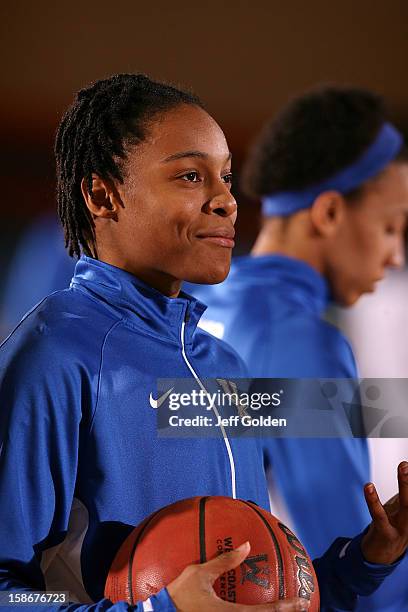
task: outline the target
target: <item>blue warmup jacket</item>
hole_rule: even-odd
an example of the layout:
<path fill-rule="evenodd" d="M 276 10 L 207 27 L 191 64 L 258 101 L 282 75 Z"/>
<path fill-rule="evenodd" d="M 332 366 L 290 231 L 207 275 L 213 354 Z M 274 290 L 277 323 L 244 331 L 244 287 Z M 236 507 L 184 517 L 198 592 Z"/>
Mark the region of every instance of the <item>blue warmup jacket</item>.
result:
<path fill-rule="evenodd" d="M 219 286 L 190 286 L 186 289 L 207 303 L 208 309 L 204 315 L 202 325 L 232 345 L 246 363 L 250 376 L 265 378 L 357 378 L 358 374 L 350 344 L 338 329 L 321 318 L 329 303 L 329 289 L 323 277 L 304 262 L 280 255 L 270 255 L 258 257 L 245 256 L 234 259 L 229 278 Z M 265 438 L 266 463 L 271 466 L 274 480 L 294 523 L 297 534 L 312 556 L 322 554 L 339 533 L 353 536 L 371 521 L 363 495 L 363 485 L 370 479 L 368 449 L 366 439 L 285 439 Z M 376 610 L 391 612 L 408 611 L 408 562 L 404 561 L 398 569 L 370 599 L 362 598 L 358 609 L 365 612 Z"/>
<path fill-rule="evenodd" d="M 150 407 L 149 394 L 155 394 L 157 378 L 200 378 L 220 376 L 239 377 L 245 375 L 241 361 L 229 346 L 196 327 L 205 306 L 185 294 L 170 300 L 123 270 L 84 256 L 77 265 L 70 288 L 50 295 L 28 314 L 0 348 L 0 590 L 69 590 L 73 602 L 68 609 L 120 611 L 134 609 L 123 602 L 114 605 L 103 597 L 105 579 L 117 549 L 135 525 L 160 507 L 189 496 L 226 495 L 252 500 L 269 509 L 261 446 L 258 441 L 220 438 L 186 439 L 157 439 L 155 410 Z M 364 562 L 357 537 L 345 548 L 349 540 L 340 538 L 315 566 L 324 583 L 323 596 L 328 602 L 354 602 L 356 592 L 370 592 L 395 567 L 373 566 Z M 156 595 L 136 606 L 136 610 L 175 610 L 165 588 Z"/>

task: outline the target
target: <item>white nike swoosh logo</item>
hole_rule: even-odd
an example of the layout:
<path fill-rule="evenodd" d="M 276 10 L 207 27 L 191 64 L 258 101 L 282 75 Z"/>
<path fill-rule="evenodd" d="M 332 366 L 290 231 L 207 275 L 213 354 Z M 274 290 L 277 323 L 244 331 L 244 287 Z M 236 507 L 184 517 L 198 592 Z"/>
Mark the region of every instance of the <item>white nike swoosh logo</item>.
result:
<path fill-rule="evenodd" d="M 339 557 L 340 559 L 345 557 L 348 546 L 351 544 L 351 540 L 349 540 L 341 550 L 339 554 Z"/>
<path fill-rule="evenodd" d="M 151 392 L 149 398 L 150 406 L 155 409 L 156 409 L 160 407 L 170 394 L 173 391 L 174 387 L 164 393 L 161 397 L 156 400 L 153 397 Z"/>

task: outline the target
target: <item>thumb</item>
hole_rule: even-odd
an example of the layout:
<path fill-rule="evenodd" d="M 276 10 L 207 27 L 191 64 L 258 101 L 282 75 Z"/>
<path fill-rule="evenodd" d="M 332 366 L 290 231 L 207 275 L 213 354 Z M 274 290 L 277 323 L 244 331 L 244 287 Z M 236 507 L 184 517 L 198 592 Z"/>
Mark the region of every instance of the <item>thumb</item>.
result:
<path fill-rule="evenodd" d="M 215 558 L 201 565 L 201 570 L 204 570 L 212 584 L 220 575 L 240 565 L 250 552 L 250 545 L 248 541 L 235 549 L 226 553 L 221 554 Z"/>

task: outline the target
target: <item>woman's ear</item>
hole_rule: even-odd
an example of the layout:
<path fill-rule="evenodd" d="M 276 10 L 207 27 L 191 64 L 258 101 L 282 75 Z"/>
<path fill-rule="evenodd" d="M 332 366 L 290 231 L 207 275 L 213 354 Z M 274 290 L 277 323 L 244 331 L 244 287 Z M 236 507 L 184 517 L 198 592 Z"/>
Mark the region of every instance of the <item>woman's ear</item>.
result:
<path fill-rule="evenodd" d="M 338 230 L 344 218 L 344 209 L 346 204 L 342 194 L 336 191 L 327 191 L 319 195 L 315 200 L 310 210 L 310 218 L 316 232 L 323 237 L 329 237 L 334 235 Z"/>
<path fill-rule="evenodd" d="M 120 201 L 117 191 L 112 181 L 108 179 L 102 179 L 96 174 L 92 174 L 92 191 L 90 192 L 88 187 L 88 183 L 84 177 L 81 182 L 81 190 L 87 207 L 92 215 L 93 219 L 100 218 L 118 220 L 118 212 L 120 207 L 123 206 Z"/>

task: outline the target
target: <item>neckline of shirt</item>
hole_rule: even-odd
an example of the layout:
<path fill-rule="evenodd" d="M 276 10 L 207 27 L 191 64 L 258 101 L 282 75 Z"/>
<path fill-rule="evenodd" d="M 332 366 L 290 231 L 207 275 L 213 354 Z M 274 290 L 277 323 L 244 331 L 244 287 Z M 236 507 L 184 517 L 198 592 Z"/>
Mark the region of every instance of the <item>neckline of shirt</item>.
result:
<path fill-rule="evenodd" d="M 206 306 L 196 299 L 183 292 L 176 298 L 169 298 L 125 270 L 83 254 L 76 264 L 71 286 L 79 285 L 89 291 L 103 302 L 116 309 L 121 316 L 138 325 L 147 328 L 149 332 L 181 342 L 181 328 L 185 321 L 185 340 L 187 344 L 191 342 L 194 332 Z"/>
<path fill-rule="evenodd" d="M 327 280 L 315 269 L 304 261 L 281 254 L 274 253 L 260 256 L 242 256 L 234 258 L 229 280 L 238 283 L 242 282 L 248 285 L 271 287 L 284 287 L 289 294 L 296 295 L 301 299 L 308 298 L 313 308 L 320 313 L 326 309 L 331 299 L 329 286 Z"/>

